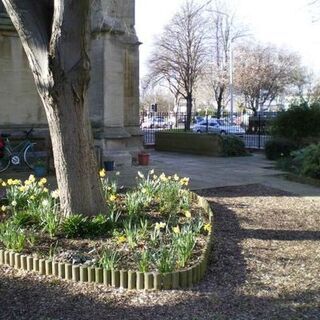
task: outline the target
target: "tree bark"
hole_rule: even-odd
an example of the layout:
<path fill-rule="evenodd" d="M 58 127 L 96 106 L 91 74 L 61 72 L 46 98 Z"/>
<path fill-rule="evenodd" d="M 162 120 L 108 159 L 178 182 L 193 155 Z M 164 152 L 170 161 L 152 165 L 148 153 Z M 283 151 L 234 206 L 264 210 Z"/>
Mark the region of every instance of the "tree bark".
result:
<path fill-rule="evenodd" d="M 187 112 L 187 117 L 185 127 L 186 130 L 190 130 L 191 124 L 192 105 L 192 93 L 188 93 L 187 97 L 186 95 Z"/>
<path fill-rule="evenodd" d="M 90 33 L 89 25 L 90 25 L 89 17 L 90 0 L 2 0 L 19 34 L 31 67 L 39 94 L 43 102 L 48 121 L 52 143 L 57 180 L 60 194 L 60 202 L 62 211 L 65 216 L 75 213 L 93 215 L 104 212 L 106 208 L 99 179 L 88 112 L 85 102 L 85 95 L 87 91 L 89 81 L 90 63 L 88 52 Z"/>
<path fill-rule="evenodd" d="M 221 117 L 221 112 L 223 107 L 222 105 L 224 90 L 221 86 L 219 89 L 219 93 L 216 100 L 217 104 L 217 118 L 220 119 Z"/>

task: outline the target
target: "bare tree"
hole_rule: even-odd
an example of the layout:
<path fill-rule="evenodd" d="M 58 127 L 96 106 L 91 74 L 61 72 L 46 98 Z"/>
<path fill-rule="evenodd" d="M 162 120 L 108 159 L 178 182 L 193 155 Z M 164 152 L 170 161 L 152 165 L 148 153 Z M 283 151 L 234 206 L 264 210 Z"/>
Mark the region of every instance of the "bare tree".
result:
<path fill-rule="evenodd" d="M 23 44 L 35 81 L 37 89 L 43 103 L 48 121 L 53 148 L 55 166 L 60 195 L 61 209 L 65 216 L 75 213 L 90 215 L 98 214 L 106 209 L 99 180 L 87 108 L 84 101 L 89 82 L 90 62 L 88 54 L 88 49 L 90 36 L 89 21 L 90 0 L 2 0 Z"/>
<path fill-rule="evenodd" d="M 271 46 L 265 46 L 259 44 L 255 45 L 247 45 L 239 48 L 237 54 L 235 68 L 235 83 L 238 92 L 244 96 L 247 108 L 252 110 L 256 114 L 260 107 L 263 107 L 267 102 L 269 106 L 276 98 L 285 93 L 290 86 L 295 85 L 301 80 L 301 75 L 302 69 L 300 61 L 300 57 L 293 53 L 289 53 Z"/>
<path fill-rule="evenodd" d="M 248 35 L 247 28 L 236 22 L 235 14 L 227 6 L 224 1 L 216 0 L 210 11 L 209 9 L 210 15 L 208 26 L 210 37 L 210 56 L 211 56 L 209 64 L 206 68 L 206 73 L 205 80 L 211 88 L 214 94 L 213 95 L 217 105 L 217 117 L 220 118 L 226 98 L 226 94 L 228 93 L 228 85 L 232 86 L 232 79 L 230 73 L 232 70 L 231 62 L 232 56 L 232 48 L 239 39 Z"/>
<path fill-rule="evenodd" d="M 204 64 L 206 57 L 204 20 L 202 14 L 204 6 L 197 5 L 194 1 L 188 0 L 165 28 L 163 33 L 156 43 L 149 63 L 150 73 L 149 77 L 152 83 L 166 82 L 173 93 L 176 97 L 180 95 L 186 100 L 187 112 L 186 129 L 190 130 L 191 117 L 193 102 L 193 94 L 198 80 L 203 71 Z"/>

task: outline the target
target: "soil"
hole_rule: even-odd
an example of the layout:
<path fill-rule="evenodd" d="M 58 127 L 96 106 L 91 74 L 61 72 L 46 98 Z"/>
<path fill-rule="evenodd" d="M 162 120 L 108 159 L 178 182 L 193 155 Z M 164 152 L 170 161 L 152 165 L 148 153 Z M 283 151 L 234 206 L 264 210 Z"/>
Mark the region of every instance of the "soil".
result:
<path fill-rule="evenodd" d="M 0 267 L 0 319 L 49 319 L 53 320 L 90 319 L 154 319 L 210 320 L 219 319 L 320 319 L 320 198 L 303 198 L 278 190 L 259 185 L 248 185 L 204 190 L 200 193 L 207 197 L 215 213 L 214 222 L 215 243 L 211 253 L 208 271 L 203 281 L 192 289 L 186 290 L 151 292 L 127 291 L 119 289 L 108 288 L 101 285 L 74 283 L 30 273 L 18 271 L 8 267 Z"/>

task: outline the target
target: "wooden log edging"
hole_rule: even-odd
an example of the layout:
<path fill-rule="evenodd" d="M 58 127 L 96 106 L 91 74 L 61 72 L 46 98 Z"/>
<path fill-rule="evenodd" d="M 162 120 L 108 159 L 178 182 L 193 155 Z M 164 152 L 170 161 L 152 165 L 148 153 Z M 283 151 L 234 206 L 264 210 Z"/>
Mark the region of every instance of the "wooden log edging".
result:
<path fill-rule="evenodd" d="M 108 270 L 97 267 L 86 266 L 82 265 L 73 265 L 69 263 L 58 262 L 51 259 L 40 259 L 36 257 L 24 255 L 7 250 L 0 250 L 0 265 L 7 265 L 17 269 L 28 271 L 36 272 L 42 275 L 48 275 L 75 282 L 104 284 L 104 285 L 132 290 L 166 290 L 184 288 L 189 288 L 198 283 L 204 276 L 207 268 L 208 256 L 212 246 L 213 238 L 213 231 L 211 231 L 206 246 L 202 255 L 197 263 L 191 267 L 185 269 L 163 274 L 158 272 L 142 272 L 131 270 Z M 192 196 L 205 211 L 209 216 L 210 223 L 213 225 L 213 214 L 207 200 L 193 193 Z"/>

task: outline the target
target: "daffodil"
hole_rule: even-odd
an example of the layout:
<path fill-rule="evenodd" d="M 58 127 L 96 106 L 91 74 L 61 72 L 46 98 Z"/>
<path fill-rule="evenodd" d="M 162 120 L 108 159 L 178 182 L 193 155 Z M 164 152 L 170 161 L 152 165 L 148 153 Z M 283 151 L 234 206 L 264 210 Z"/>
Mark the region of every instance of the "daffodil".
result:
<path fill-rule="evenodd" d="M 99 176 L 102 178 L 104 178 L 106 176 L 106 172 L 105 169 L 101 169 L 99 172 Z"/>
<path fill-rule="evenodd" d="M 28 179 L 30 182 L 35 182 L 35 180 L 36 180 L 34 175 L 32 174 L 31 174 Z"/>
<path fill-rule="evenodd" d="M 25 186 L 20 186 L 18 190 L 21 192 L 25 192 L 27 189 L 27 187 Z"/>
<path fill-rule="evenodd" d="M 164 173 L 161 173 L 160 177 L 159 175 L 159 179 L 163 182 L 166 182 L 167 180 L 167 178 Z"/>
<path fill-rule="evenodd" d="M 147 189 L 146 188 L 142 188 L 141 191 L 144 195 L 147 191 Z"/>
<path fill-rule="evenodd" d="M 17 204 L 17 203 L 14 199 L 11 203 L 11 204 L 14 208 Z"/>
<path fill-rule="evenodd" d="M 42 202 L 42 206 L 45 207 L 46 207 L 50 204 L 49 203 L 48 199 L 44 199 Z"/>
<path fill-rule="evenodd" d="M 28 180 L 27 180 L 24 182 L 25 186 L 30 186 L 32 183 L 32 181 Z"/>
<path fill-rule="evenodd" d="M 117 197 L 115 195 L 111 195 L 109 198 L 109 199 L 111 202 L 115 201 Z"/>
<path fill-rule="evenodd" d="M 117 237 L 117 243 L 120 244 L 125 242 L 126 241 L 126 237 L 124 235 L 120 235 L 122 236 Z"/>
<path fill-rule="evenodd" d="M 7 180 L 7 185 L 11 186 L 12 184 L 13 186 L 13 178 L 12 180 L 11 178 Z"/>
<path fill-rule="evenodd" d="M 209 223 L 208 223 L 204 225 L 203 228 L 203 229 L 209 233 L 211 232 L 212 228 L 211 224 Z"/>
<path fill-rule="evenodd" d="M 179 177 L 176 173 L 173 177 L 175 181 L 179 181 L 180 178 Z"/>
<path fill-rule="evenodd" d="M 47 188 L 43 188 L 43 192 L 46 193 L 50 192 L 49 191 Z"/>
<path fill-rule="evenodd" d="M 180 180 L 180 184 L 183 185 L 187 186 L 189 183 L 190 178 L 185 177 Z"/>
<path fill-rule="evenodd" d="M 1 211 L 4 212 L 7 210 L 7 207 L 4 205 L 1 206 Z"/>
<path fill-rule="evenodd" d="M 59 198 L 59 190 L 57 189 L 51 192 L 51 194 L 52 198 L 56 199 Z"/>
<path fill-rule="evenodd" d="M 140 178 L 143 179 L 145 178 L 143 173 L 139 171 L 137 173 Z"/>
<path fill-rule="evenodd" d="M 153 177 L 153 180 L 155 180 L 159 177 L 157 175 L 153 175 L 152 179 Z"/>
<path fill-rule="evenodd" d="M 47 183 L 47 179 L 45 178 L 41 178 L 39 182 L 40 183 L 43 185 Z"/>
<path fill-rule="evenodd" d="M 153 169 L 148 173 L 151 175 L 155 174 L 154 173 L 154 169 Z"/>
<path fill-rule="evenodd" d="M 158 230 L 160 230 L 166 227 L 166 223 L 162 222 L 158 223 L 158 221 L 155 225 L 155 229 Z"/>
<path fill-rule="evenodd" d="M 1 186 L 2 185 L 4 187 L 8 186 L 7 185 L 6 182 L 2 182 Z"/>
<path fill-rule="evenodd" d="M 191 218 L 191 212 L 188 210 L 187 209 L 184 213 L 185 217 L 187 218 Z"/>
<path fill-rule="evenodd" d="M 175 234 L 179 234 L 180 232 L 180 228 L 178 224 L 177 226 L 172 228 L 172 229 Z"/>

